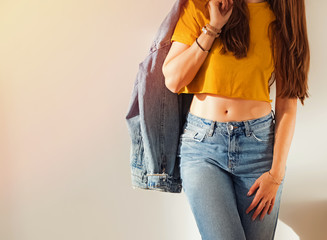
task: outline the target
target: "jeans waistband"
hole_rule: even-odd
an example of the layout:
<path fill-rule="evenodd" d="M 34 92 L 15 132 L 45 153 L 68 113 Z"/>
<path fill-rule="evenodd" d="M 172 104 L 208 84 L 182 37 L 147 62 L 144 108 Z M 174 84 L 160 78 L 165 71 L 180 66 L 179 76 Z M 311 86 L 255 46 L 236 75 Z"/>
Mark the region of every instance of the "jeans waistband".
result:
<path fill-rule="evenodd" d="M 207 129 L 209 132 L 209 136 L 213 134 L 213 132 L 216 128 L 224 130 L 228 132 L 233 131 L 235 132 L 240 131 L 244 131 L 244 128 L 247 136 L 250 135 L 251 131 L 255 129 L 267 127 L 267 126 L 275 123 L 275 115 L 273 110 L 270 110 L 272 111 L 268 114 L 264 116 L 259 118 L 241 121 L 237 121 L 221 122 L 208 119 L 193 115 L 189 110 L 186 116 L 186 123 L 190 123 L 191 125 L 201 127 L 199 128 Z"/>

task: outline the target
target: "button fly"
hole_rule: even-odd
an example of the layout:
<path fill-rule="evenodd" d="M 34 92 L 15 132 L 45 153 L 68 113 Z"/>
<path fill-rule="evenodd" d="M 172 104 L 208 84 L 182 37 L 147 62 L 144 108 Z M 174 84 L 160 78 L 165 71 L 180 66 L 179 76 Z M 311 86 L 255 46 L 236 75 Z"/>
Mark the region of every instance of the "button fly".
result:
<path fill-rule="evenodd" d="M 237 126 L 229 125 L 228 126 L 229 130 L 234 130 L 232 129 L 237 128 Z"/>

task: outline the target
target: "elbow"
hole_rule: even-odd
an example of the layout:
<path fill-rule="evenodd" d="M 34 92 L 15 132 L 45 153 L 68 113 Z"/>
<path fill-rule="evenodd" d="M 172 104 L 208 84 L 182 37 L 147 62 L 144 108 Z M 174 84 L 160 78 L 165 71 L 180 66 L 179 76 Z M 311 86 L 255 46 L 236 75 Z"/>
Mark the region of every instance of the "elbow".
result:
<path fill-rule="evenodd" d="M 173 93 L 178 93 L 178 88 L 177 90 L 176 84 L 174 84 L 175 81 L 170 80 L 166 78 L 165 79 L 165 86 Z"/>
<path fill-rule="evenodd" d="M 294 118 L 296 118 L 297 110 L 297 99 L 291 98 L 282 98 L 278 97 L 280 98 L 276 98 L 275 110 L 276 120 L 277 124 L 284 116 L 290 116 Z"/>
<path fill-rule="evenodd" d="M 163 65 L 162 70 L 165 80 L 165 84 L 166 88 L 170 90 L 171 92 L 176 93 L 178 92 L 177 84 L 175 83 L 178 82 L 174 79 L 170 79 L 165 71 L 165 65 Z"/>

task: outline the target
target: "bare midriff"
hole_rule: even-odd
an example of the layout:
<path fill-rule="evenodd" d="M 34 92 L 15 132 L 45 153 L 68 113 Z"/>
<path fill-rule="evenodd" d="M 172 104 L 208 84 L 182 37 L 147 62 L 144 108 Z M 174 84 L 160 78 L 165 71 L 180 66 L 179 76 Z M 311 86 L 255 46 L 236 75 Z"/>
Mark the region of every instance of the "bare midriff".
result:
<path fill-rule="evenodd" d="M 271 111 L 271 103 L 264 101 L 250 100 L 238 98 L 233 98 L 221 96 L 214 94 L 202 93 L 198 94 L 194 94 L 192 102 L 190 107 L 190 111 L 193 115 L 207 119 L 221 122 L 242 121 L 254 119 L 262 117 L 269 114 Z"/>

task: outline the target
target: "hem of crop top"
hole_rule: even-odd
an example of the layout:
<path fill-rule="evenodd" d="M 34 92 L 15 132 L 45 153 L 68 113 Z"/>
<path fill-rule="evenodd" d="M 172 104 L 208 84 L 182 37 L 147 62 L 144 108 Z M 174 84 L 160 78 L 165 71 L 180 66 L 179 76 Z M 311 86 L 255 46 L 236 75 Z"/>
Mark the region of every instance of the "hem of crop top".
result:
<path fill-rule="evenodd" d="M 271 99 L 267 100 L 268 99 L 254 98 L 250 98 L 243 96 L 231 96 L 222 94 L 218 94 L 213 92 L 207 91 L 192 91 L 188 92 L 179 92 L 177 93 L 178 95 L 183 94 L 194 94 L 205 93 L 214 94 L 218 96 L 220 96 L 232 98 L 238 98 L 246 100 L 251 100 L 264 101 L 270 103 L 274 100 Z"/>

